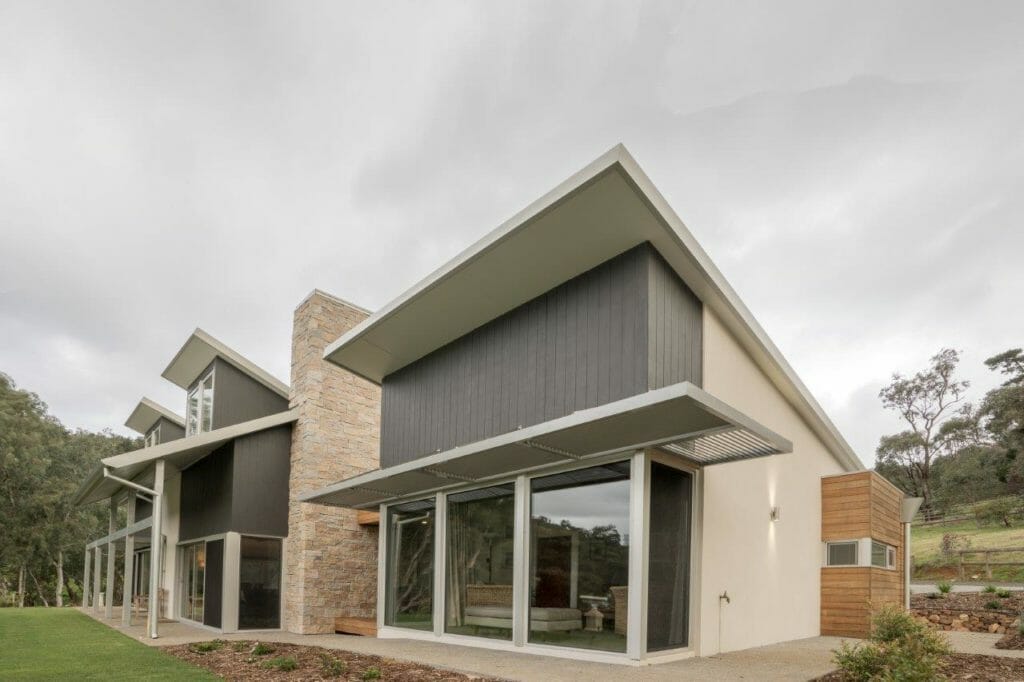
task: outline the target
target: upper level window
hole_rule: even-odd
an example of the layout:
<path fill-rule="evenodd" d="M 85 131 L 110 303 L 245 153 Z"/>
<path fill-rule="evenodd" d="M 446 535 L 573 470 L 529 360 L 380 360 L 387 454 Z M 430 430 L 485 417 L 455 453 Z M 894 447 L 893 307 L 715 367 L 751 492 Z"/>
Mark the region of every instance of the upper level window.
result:
<path fill-rule="evenodd" d="M 858 541 L 844 541 L 842 542 L 831 542 L 827 543 L 827 566 L 856 566 L 858 562 Z"/>
<path fill-rule="evenodd" d="M 147 447 L 151 447 L 159 444 L 160 440 L 159 434 L 160 430 L 159 425 L 146 436 L 144 445 Z"/>
<path fill-rule="evenodd" d="M 188 394 L 187 405 L 187 435 L 194 435 L 201 432 L 209 432 L 212 428 L 214 378 L 212 371 Z"/>
<path fill-rule="evenodd" d="M 894 547 L 878 542 L 872 540 L 871 561 L 872 566 L 883 568 L 895 568 L 896 552 Z"/>

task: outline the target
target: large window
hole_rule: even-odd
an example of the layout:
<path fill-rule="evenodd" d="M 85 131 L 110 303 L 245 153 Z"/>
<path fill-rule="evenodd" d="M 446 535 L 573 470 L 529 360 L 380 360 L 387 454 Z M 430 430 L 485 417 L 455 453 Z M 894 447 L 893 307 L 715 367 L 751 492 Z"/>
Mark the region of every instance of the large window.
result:
<path fill-rule="evenodd" d="M 858 563 L 858 541 L 853 541 L 831 542 L 827 543 L 827 566 L 856 566 Z"/>
<path fill-rule="evenodd" d="M 280 539 L 247 537 L 242 536 L 240 546 L 239 629 L 274 629 L 280 627 L 281 543 Z"/>
<path fill-rule="evenodd" d="M 648 571 L 647 651 L 655 651 L 684 647 L 688 645 L 690 539 L 692 480 L 690 474 L 652 461 L 650 475 Z"/>
<path fill-rule="evenodd" d="M 187 403 L 187 435 L 194 435 L 201 432 L 209 432 L 212 428 L 213 397 L 214 385 L 214 375 L 212 371 L 188 394 Z"/>
<path fill-rule="evenodd" d="M 182 573 L 181 614 L 183 618 L 197 622 L 202 622 L 204 613 L 205 577 L 206 556 L 204 541 L 182 546 Z"/>
<path fill-rule="evenodd" d="M 625 653 L 628 622 L 628 590 L 630 464 L 624 462 L 572 471 L 531 480 L 530 583 L 531 587 L 529 638 L 531 642 Z"/>
<path fill-rule="evenodd" d="M 387 551 L 385 624 L 424 630 L 432 630 L 434 558 L 435 506 L 433 499 L 395 505 L 387 510 Z"/>
<path fill-rule="evenodd" d="M 871 550 L 871 563 L 873 567 L 888 568 L 895 568 L 896 551 L 894 547 L 876 541 L 872 541 Z"/>
<path fill-rule="evenodd" d="M 447 546 L 446 605 L 445 623 L 447 632 L 511 640 L 512 636 L 513 603 L 512 598 L 514 508 L 514 485 L 510 484 L 450 495 L 447 499 L 448 515 L 446 533 Z"/>

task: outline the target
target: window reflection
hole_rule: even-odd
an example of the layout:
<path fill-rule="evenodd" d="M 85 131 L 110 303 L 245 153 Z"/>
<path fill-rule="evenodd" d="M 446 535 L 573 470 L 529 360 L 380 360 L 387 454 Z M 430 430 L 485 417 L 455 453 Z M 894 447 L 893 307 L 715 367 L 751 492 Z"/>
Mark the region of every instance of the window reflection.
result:
<path fill-rule="evenodd" d="M 387 582 L 385 624 L 424 630 L 432 630 L 433 581 L 434 571 L 434 536 L 435 518 L 434 499 L 396 505 L 388 509 L 387 530 Z"/>

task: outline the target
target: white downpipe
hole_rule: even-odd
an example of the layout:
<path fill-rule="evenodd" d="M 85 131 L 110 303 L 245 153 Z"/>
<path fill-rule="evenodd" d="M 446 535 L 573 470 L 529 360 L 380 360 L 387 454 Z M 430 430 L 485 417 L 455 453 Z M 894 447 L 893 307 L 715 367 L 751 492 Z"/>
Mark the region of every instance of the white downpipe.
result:
<path fill-rule="evenodd" d="M 160 599 L 160 585 L 162 557 L 162 540 L 164 475 L 165 463 L 163 459 L 155 461 L 153 500 L 152 511 L 153 517 L 152 524 L 150 583 L 148 618 L 149 632 L 151 638 L 156 640 L 159 636 L 158 630 Z"/>
<path fill-rule="evenodd" d="M 911 523 L 904 523 L 904 608 L 910 610 L 910 583 L 912 566 L 911 563 Z"/>

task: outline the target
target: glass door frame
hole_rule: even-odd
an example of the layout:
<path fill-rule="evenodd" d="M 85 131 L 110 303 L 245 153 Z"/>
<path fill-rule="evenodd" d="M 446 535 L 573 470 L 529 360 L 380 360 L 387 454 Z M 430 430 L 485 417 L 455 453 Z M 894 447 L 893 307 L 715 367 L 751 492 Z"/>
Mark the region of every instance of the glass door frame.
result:
<path fill-rule="evenodd" d="M 381 521 L 378 542 L 377 636 L 440 640 L 480 647 L 598 661 L 620 662 L 647 660 L 661 662 L 694 656 L 698 649 L 695 642 L 699 637 L 701 524 L 703 476 L 700 467 L 676 455 L 655 449 L 623 451 L 547 467 L 541 467 L 503 477 L 448 487 L 431 495 L 412 495 L 379 505 Z M 627 617 L 628 621 L 626 653 L 621 653 L 528 642 L 530 561 L 530 480 L 553 474 L 629 460 L 630 464 L 630 495 Z M 495 640 L 445 632 L 447 495 L 502 484 L 515 484 L 513 555 L 513 636 L 511 641 Z M 650 474 L 652 461 L 690 474 L 692 487 L 689 562 L 688 646 L 647 653 L 647 594 L 649 535 Z M 388 506 L 431 497 L 435 498 L 433 631 L 418 631 L 384 624 L 384 613 L 389 563 L 387 530 Z"/>

